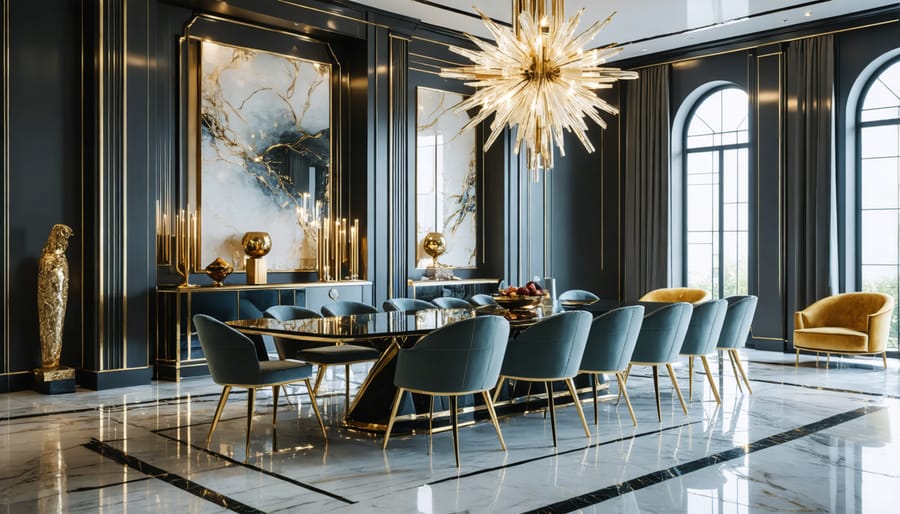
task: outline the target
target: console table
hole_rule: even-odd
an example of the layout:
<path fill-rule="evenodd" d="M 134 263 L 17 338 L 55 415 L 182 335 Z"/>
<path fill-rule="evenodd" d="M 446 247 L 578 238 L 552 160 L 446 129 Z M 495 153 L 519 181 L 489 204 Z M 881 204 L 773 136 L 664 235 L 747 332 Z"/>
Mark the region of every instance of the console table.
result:
<path fill-rule="evenodd" d="M 493 278 L 477 279 L 439 280 L 408 280 L 408 297 L 426 300 L 442 297 L 454 297 L 466 299 L 478 293 L 488 294 L 497 292 L 499 279 Z"/>

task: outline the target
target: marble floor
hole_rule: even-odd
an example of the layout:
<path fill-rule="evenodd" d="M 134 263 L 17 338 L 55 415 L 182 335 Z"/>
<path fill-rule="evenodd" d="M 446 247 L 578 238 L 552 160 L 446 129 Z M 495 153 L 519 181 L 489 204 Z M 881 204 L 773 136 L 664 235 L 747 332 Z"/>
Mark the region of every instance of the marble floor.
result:
<path fill-rule="evenodd" d="M 900 501 L 900 364 L 893 358 L 886 372 L 878 359 L 832 359 L 829 367 L 808 355 L 794 368 L 792 355 L 746 350 L 743 354 L 754 393 L 740 393 L 728 365 L 719 380 L 723 404 L 718 408 L 702 374 L 695 375 L 694 394 L 687 416 L 682 413 L 669 382 L 662 376 L 663 421 L 658 423 L 649 369 L 636 368 L 627 384 L 639 421 L 634 427 L 624 404 L 600 403 L 599 424 L 594 426 L 591 402 L 584 403 L 593 436 L 587 439 L 571 404 L 558 409 L 559 446 L 553 447 L 549 420 L 540 412 L 504 416 L 500 422 L 509 451 L 502 452 L 490 423 L 479 423 L 460 430 L 462 466 L 455 467 L 450 433 L 393 436 L 386 452 L 381 450 L 381 437 L 340 427 L 343 404 L 343 377 L 339 370 L 326 381 L 318 402 L 326 419 L 328 444 L 323 442 L 303 387 L 291 388 L 291 407 L 280 401 L 277 431 L 271 430 L 272 397 L 259 393 L 250 455 L 244 454 L 245 394 L 233 394 L 208 448 L 205 439 L 220 390 L 208 378 L 99 392 L 80 390 L 74 394 L 47 396 L 27 391 L 0 395 L 4 415 L 0 425 L 0 512 L 380 512 L 389 513 L 526 512 L 724 512 L 897 512 Z M 687 395 L 687 366 L 675 368 L 680 384 Z M 357 385 L 367 369 L 357 366 L 350 379 Z"/>

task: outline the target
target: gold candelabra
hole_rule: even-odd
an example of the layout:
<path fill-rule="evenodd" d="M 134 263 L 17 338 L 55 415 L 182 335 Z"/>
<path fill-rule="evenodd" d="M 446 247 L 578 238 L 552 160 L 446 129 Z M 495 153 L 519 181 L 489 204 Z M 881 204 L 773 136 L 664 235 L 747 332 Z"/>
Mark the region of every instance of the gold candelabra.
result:
<path fill-rule="evenodd" d="M 332 219 L 323 216 L 319 229 L 318 252 L 318 263 L 320 279 L 326 281 L 348 279 L 355 280 L 359 278 L 359 219 L 354 220 L 351 226 L 346 218 Z"/>
<path fill-rule="evenodd" d="M 176 216 L 175 226 L 176 230 L 175 243 L 176 260 L 175 265 L 176 271 L 182 276 L 183 280 L 179 287 L 196 287 L 189 282 L 193 262 L 197 253 L 196 245 L 197 239 L 197 218 L 196 213 L 187 213 L 183 208 Z"/>

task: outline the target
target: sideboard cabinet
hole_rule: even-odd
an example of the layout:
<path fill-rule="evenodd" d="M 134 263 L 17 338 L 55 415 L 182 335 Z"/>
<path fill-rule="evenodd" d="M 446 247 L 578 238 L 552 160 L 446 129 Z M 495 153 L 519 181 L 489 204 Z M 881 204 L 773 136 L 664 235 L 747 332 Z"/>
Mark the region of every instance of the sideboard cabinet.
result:
<path fill-rule="evenodd" d="M 326 282 L 282 284 L 185 287 L 166 286 L 157 288 L 157 338 L 155 362 L 155 378 L 178 381 L 184 378 L 209 374 L 206 363 L 192 320 L 194 314 L 203 313 L 224 321 L 261 317 L 264 310 L 273 305 L 297 305 L 318 311 L 321 306 L 336 300 L 349 300 L 370 303 L 372 296 L 371 281 L 337 281 Z"/>

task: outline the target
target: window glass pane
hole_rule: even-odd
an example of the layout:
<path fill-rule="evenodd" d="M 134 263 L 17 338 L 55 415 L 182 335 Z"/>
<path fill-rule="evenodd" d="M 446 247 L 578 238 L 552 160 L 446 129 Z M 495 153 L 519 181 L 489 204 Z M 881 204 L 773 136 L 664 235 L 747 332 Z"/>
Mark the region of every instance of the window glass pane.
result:
<path fill-rule="evenodd" d="M 864 159 L 861 163 L 862 168 L 861 179 L 861 203 L 864 208 L 898 208 L 898 198 L 900 198 L 900 191 L 898 191 L 898 172 L 900 172 L 900 158 L 877 158 L 875 159 Z"/>
<path fill-rule="evenodd" d="M 898 210 L 889 210 L 863 210 L 861 214 L 861 231 L 862 235 L 861 264 L 865 265 L 869 264 L 886 265 L 898 263 L 898 251 L 897 247 L 898 241 Z"/>
<path fill-rule="evenodd" d="M 863 112 L 872 109 L 900 106 L 900 60 L 884 70 L 872 83 L 866 93 L 862 108 Z"/>
<path fill-rule="evenodd" d="M 898 154 L 898 145 L 900 134 L 898 131 L 899 125 L 889 125 L 885 126 L 865 127 L 861 129 L 861 158 L 865 159 L 876 157 L 896 157 Z"/>

